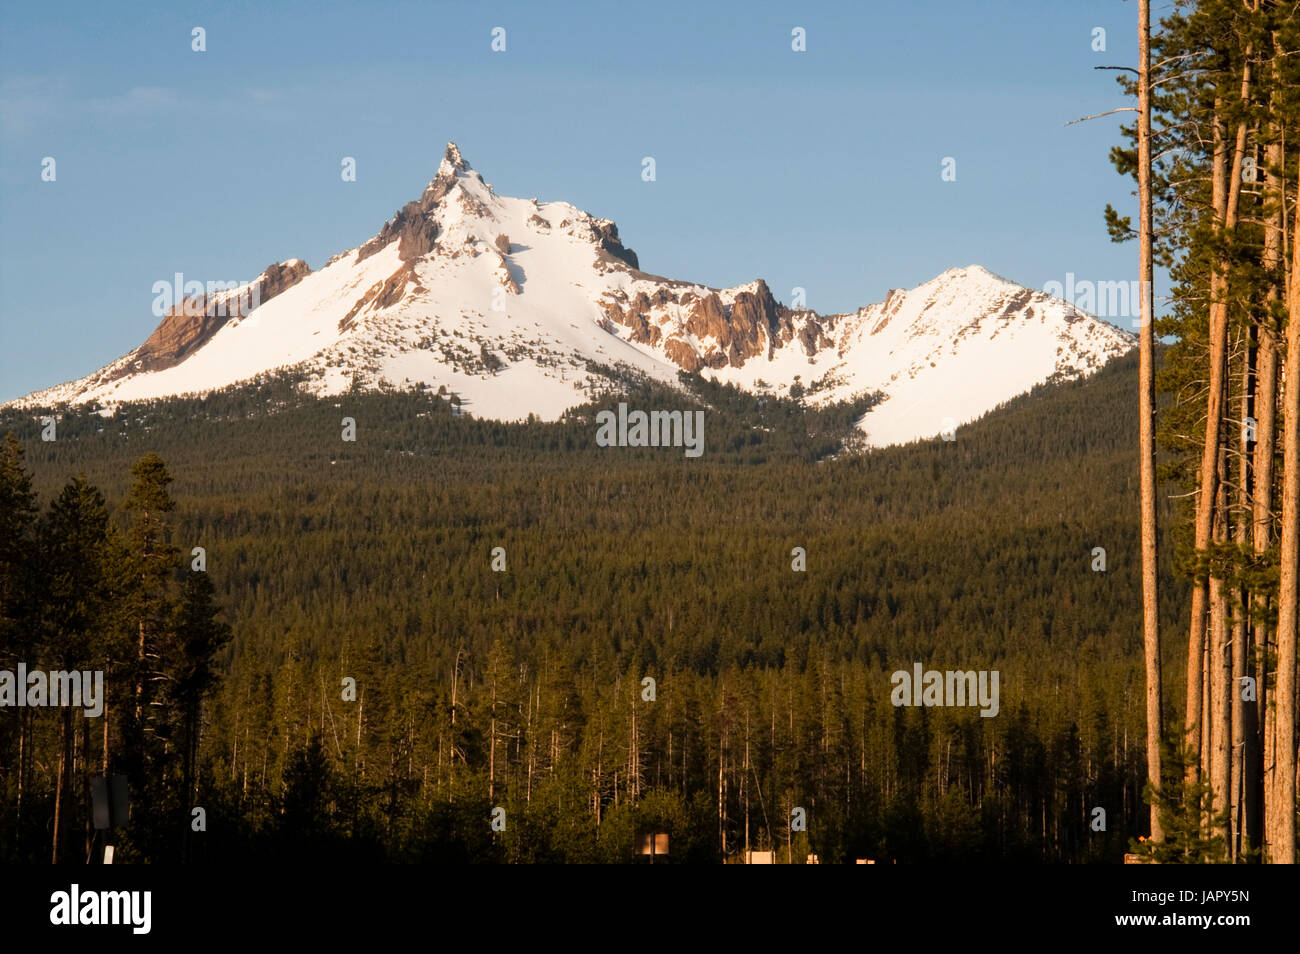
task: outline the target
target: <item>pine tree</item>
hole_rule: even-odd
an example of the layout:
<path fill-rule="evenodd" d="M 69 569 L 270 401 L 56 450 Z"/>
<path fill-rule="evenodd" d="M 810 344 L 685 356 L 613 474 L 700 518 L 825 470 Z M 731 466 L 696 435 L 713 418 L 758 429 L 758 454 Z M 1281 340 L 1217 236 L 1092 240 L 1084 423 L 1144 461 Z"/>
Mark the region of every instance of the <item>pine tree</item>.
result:
<path fill-rule="evenodd" d="M 1185 768 L 1191 756 L 1190 749 L 1179 742 L 1166 751 L 1166 763 L 1171 769 L 1166 788 L 1160 791 L 1148 785 L 1146 796 L 1148 801 L 1159 811 L 1163 840 L 1134 839 L 1129 850 L 1151 863 L 1178 864 L 1223 863 L 1228 862 L 1228 846 L 1222 834 L 1228 810 L 1226 806 L 1216 812 L 1214 794 L 1208 781 L 1200 779 L 1193 781 Z"/>
<path fill-rule="evenodd" d="M 112 594 L 109 571 L 109 513 L 102 494 L 80 475 L 67 485 L 51 506 L 41 530 L 40 572 L 44 585 L 44 603 L 41 656 L 48 670 L 76 671 L 101 669 L 104 634 L 109 629 Z M 74 758 L 73 710 L 65 705 L 60 711 L 59 751 L 52 830 L 52 863 L 58 863 L 68 828 L 65 820 L 78 773 Z"/>
<path fill-rule="evenodd" d="M 38 579 L 35 573 L 37 502 L 30 475 L 24 470 L 23 451 L 12 433 L 8 432 L 0 450 L 0 665 L 11 669 L 19 662 L 34 662 L 38 635 L 36 624 Z M 33 709 L 5 709 L 0 712 L 0 760 L 15 769 L 0 773 L 0 789 L 7 805 L 12 796 L 14 806 L 13 831 L 16 840 L 23 832 L 33 756 L 31 737 Z"/>
<path fill-rule="evenodd" d="M 177 733 L 182 765 L 180 792 L 181 806 L 189 805 L 195 794 L 196 767 L 202 724 L 202 706 L 205 699 L 221 678 L 215 667 L 215 657 L 231 638 L 231 628 L 217 618 L 219 610 L 214 601 L 214 588 L 206 572 L 188 571 L 184 577 L 169 629 L 174 635 L 163 662 L 167 683 L 166 695 L 174 708 L 179 725 Z"/>
<path fill-rule="evenodd" d="M 123 507 L 129 522 L 126 538 L 125 575 L 129 587 L 124 603 L 124 622 L 134 641 L 134 658 L 131 664 L 133 696 L 120 751 L 134 792 L 142 794 L 164 784 L 162 763 L 156 764 L 169 733 L 169 724 L 159 718 L 154 704 L 159 683 L 166 678 L 162 663 L 174 635 L 168 630 L 172 615 L 172 583 L 180 552 L 171 542 L 167 515 L 176 507 L 167 489 L 173 480 L 162 458 L 152 453 L 140 458 L 131 469 L 133 482 Z"/>

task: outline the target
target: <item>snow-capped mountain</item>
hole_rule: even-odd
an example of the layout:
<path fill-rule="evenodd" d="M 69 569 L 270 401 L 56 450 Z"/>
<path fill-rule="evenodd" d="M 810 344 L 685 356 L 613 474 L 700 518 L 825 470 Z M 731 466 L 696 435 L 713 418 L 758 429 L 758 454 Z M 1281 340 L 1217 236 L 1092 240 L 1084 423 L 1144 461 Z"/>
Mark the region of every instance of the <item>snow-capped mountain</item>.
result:
<path fill-rule="evenodd" d="M 681 368 L 745 387 L 824 403 L 879 390 L 887 397 L 860 421 L 869 444 L 878 446 L 932 436 L 954 424 L 967 422 L 1054 375 L 1085 376 L 1133 346 L 1134 337 L 1044 293 L 1021 287 L 976 266 L 952 269 L 911 290 L 892 290 L 884 301 L 847 314 L 822 315 L 781 305 L 761 279 L 737 288 L 717 289 L 646 274 L 614 225 L 565 203 L 498 196 L 450 143 L 434 179 L 372 238 L 312 271 L 297 258 L 271 266 L 246 289 L 193 295 L 169 311 L 144 345 L 89 376 L 10 402 L 24 406 L 93 402 L 104 404 L 214 390 L 278 369 L 300 370 L 316 394 L 338 394 L 357 381 L 364 386 L 420 384 L 458 394 L 467 413 L 496 419 L 555 418 L 610 385 L 592 365 L 627 368 L 673 385 Z"/>

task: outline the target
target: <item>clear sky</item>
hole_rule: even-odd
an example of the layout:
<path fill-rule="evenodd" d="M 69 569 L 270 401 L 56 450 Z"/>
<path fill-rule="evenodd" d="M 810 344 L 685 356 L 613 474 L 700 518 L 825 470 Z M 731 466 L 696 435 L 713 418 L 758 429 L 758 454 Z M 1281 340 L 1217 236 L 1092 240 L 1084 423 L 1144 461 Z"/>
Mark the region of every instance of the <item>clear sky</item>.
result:
<path fill-rule="evenodd" d="M 1068 120 L 1125 104 L 1113 74 L 1092 67 L 1134 62 L 1136 4 L 1119 0 L 909 0 L 905 2 L 401 3 L 261 2 L 5 3 L 0 10 L 0 401 L 83 375 L 138 346 L 155 326 L 152 284 L 178 272 L 200 280 L 251 280 L 270 262 L 299 257 L 318 269 L 331 254 L 359 245 L 433 177 L 448 139 L 500 194 L 565 201 L 614 221 L 646 271 L 722 287 L 764 277 L 782 302 L 800 285 L 818 312 L 847 311 L 955 266 L 975 264 L 1031 287 L 1075 277 L 1109 282 L 1136 278 L 1136 247 L 1110 244 L 1101 216 L 1106 202 L 1130 212 L 1133 186 L 1114 172 L 1106 157 L 1129 113 L 1066 127 Z M 940 181 L 943 157 L 956 159 L 956 182 Z M 341 160 L 356 159 L 357 182 L 341 181 Z M 191 50 L 193 27 L 206 30 L 206 53 Z M 491 51 L 493 27 L 505 28 L 506 51 Z M 793 28 L 806 30 L 806 53 L 791 50 Z M 642 158 L 656 159 L 656 181 L 642 181 Z M 56 181 L 42 181 L 42 160 L 56 159 Z M 1095 27 L 1106 29 L 1106 53 L 1092 50 Z"/>

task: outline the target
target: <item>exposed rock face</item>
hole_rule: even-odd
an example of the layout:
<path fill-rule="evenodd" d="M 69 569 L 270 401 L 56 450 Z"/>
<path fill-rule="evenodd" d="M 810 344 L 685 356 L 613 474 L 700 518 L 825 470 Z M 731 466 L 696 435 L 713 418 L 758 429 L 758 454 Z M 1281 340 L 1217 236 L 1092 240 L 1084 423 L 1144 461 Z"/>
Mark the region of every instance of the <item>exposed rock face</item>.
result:
<path fill-rule="evenodd" d="M 608 321 L 628 329 L 632 341 L 657 347 L 662 341 L 666 356 L 689 372 L 708 368 L 737 367 L 756 356 L 771 358 L 775 350 L 796 337 L 808 356 L 831 344 L 821 317 L 812 312 L 794 312 L 777 302 L 765 282 L 761 279 L 731 293 L 701 289 L 696 286 L 658 285 L 653 292 L 639 291 L 630 296 L 621 291 L 608 293 L 600 303 Z"/>
<path fill-rule="evenodd" d="M 1021 292 L 1008 298 L 1006 305 L 1001 313 L 1007 317 L 1023 310 L 1027 312 L 1026 317 L 1032 319 L 1032 308 L 1029 307 L 1034 298 L 1034 293 L 1031 289 L 1026 289 Z"/>
<path fill-rule="evenodd" d="M 498 261 L 496 271 L 497 279 L 504 288 L 512 294 L 516 295 L 520 294 L 520 290 L 511 273 L 509 265 L 504 255 L 498 255 Z"/>
<path fill-rule="evenodd" d="M 613 257 L 635 269 L 639 269 L 638 259 L 634 251 L 623 246 L 618 234 L 617 226 L 613 221 L 604 219 L 594 219 L 591 223 L 591 228 L 599 248 Z"/>
<path fill-rule="evenodd" d="M 260 286 L 259 302 L 263 303 L 275 297 L 288 289 L 310 274 L 311 270 L 305 261 L 295 259 L 290 262 L 271 264 L 259 278 Z"/>
<path fill-rule="evenodd" d="M 114 378 L 137 372 L 159 370 L 176 365 L 202 346 L 231 319 L 242 317 L 256 305 L 263 304 L 295 285 L 311 272 L 305 261 L 295 260 L 271 265 L 253 282 L 242 288 L 189 297 L 169 311 L 151 335 L 135 352 L 131 361 L 116 371 Z"/>
<path fill-rule="evenodd" d="M 699 337 L 714 337 L 718 343 L 717 351 L 706 359 L 712 367 L 741 364 L 749 358 L 761 354 L 770 357 L 773 349 L 773 340 L 779 332 L 780 323 L 786 312 L 773 298 L 765 283 L 759 280 L 757 292 L 738 292 L 729 310 L 723 309 L 717 295 L 710 295 L 698 320 L 693 316 L 687 328 Z"/>
<path fill-rule="evenodd" d="M 705 366 L 697 351 L 685 342 L 676 338 L 667 340 L 663 348 L 668 358 L 688 373 L 695 373 Z"/>
<path fill-rule="evenodd" d="M 396 239 L 399 243 L 399 257 L 404 261 L 409 261 L 427 254 L 433 249 L 440 230 L 436 219 L 430 214 L 438 200 L 430 198 L 431 194 L 427 191 L 424 198 L 408 203 L 388 222 L 383 226 L 378 235 L 361 246 L 357 255 L 357 263 L 382 249 Z"/>
<path fill-rule="evenodd" d="M 458 174 L 465 174 L 473 171 L 454 144 L 449 142 L 437 174 L 420 198 L 406 204 L 383 226 L 378 234 L 359 248 L 356 261 L 362 261 L 396 240 L 399 244 L 399 257 L 404 261 L 411 261 L 433 251 L 441 230 L 434 214 L 455 189 Z M 462 208 L 468 204 L 467 211 L 482 213 L 481 205 L 462 192 L 460 196 Z"/>
<path fill-rule="evenodd" d="M 421 292 L 426 290 L 420 283 L 412 263 L 406 261 L 401 267 L 385 280 L 370 287 L 362 298 L 358 300 L 339 323 L 339 332 L 347 331 L 355 322 L 356 317 L 364 310 L 377 310 L 387 308 L 399 302 L 404 297 L 407 284 L 414 284 L 414 291 Z"/>
<path fill-rule="evenodd" d="M 814 314 L 809 313 L 809 319 L 797 333 L 797 337 L 806 355 L 811 358 L 824 348 L 833 347 L 834 343 L 827 333 L 820 318 Z"/>

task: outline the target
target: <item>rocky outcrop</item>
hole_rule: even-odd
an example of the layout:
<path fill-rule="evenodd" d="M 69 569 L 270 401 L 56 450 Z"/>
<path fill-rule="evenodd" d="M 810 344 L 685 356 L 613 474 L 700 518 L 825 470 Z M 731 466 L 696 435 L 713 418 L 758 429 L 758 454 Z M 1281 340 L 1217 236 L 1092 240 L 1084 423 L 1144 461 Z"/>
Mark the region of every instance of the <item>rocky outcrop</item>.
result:
<path fill-rule="evenodd" d="M 499 254 L 496 270 L 496 277 L 500 284 L 513 295 L 520 295 L 520 290 L 512 275 L 509 264 L 504 256 Z"/>
<path fill-rule="evenodd" d="M 408 203 L 388 222 L 383 226 L 378 234 L 359 248 L 356 261 L 360 262 L 386 247 L 394 241 L 399 241 L 399 257 L 404 261 L 409 261 L 427 254 L 432 250 L 440 232 L 440 228 L 432 212 L 438 201 L 434 199 L 431 207 L 427 207 L 429 192 L 423 199 Z"/>
<path fill-rule="evenodd" d="M 413 284 L 415 292 L 427 291 L 420 283 L 412 263 L 406 262 L 396 271 L 382 282 L 374 284 L 353 306 L 339 323 L 339 331 L 344 332 L 351 328 L 356 318 L 364 309 L 377 310 L 387 308 L 398 303 L 404 297 L 407 284 Z"/>
<path fill-rule="evenodd" d="M 590 223 L 591 231 L 599 249 L 608 255 L 635 269 L 639 269 L 639 261 L 634 251 L 624 247 L 619 237 L 617 226 L 613 221 L 604 219 L 593 219 Z"/>
<path fill-rule="evenodd" d="M 687 343 L 677 338 L 672 338 L 665 342 L 664 349 L 666 356 L 685 371 L 689 373 L 698 372 L 704 364 L 697 351 Z"/>
<path fill-rule="evenodd" d="M 108 380 L 139 372 L 162 370 L 178 364 L 201 347 L 231 319 L 240 318 L 295 285 L 311 272 L 305 261 L 295 260 L 271 265 L 254 281 L 244 286 L 188 297 L 166 314 L 150 336 Z"/>
<path fill-rule="evenodd" d="M 441 230 L 434 214 L 454 190 L 458 174 L 466 174 L 472 171 L 454 143 L 449 143 L 437 173 L 420 198 L 406 204 L 384 225 L 376 236 L 362 245 L 358 250 L 356 261 L 361 262 L 395 241 L 399 242 L 399 259 L 409 262 L 433 251 Z M 466 194 L 460 193 L 462 207 L 467 203 L 481 211 L 482 206 Z"/>
<path fill-rule="evenodd" d="M 259 276 L 260 290 L 258 301 L 264 303 L 292 287 L 310 274 L 311 270 L 305 261 L 296 259 L 288 262 L 272 264 Z"/>
<path fill-rule="evenodd" d="M 834 341 L 827 333 L 822 323 L 823 319 L 814 313 L 805 313 L 806 321 L 796 334 L 806 356 L 812 358 L 820 351 L 825 348 L 833 347 Z"/>
<path fill-rule="evenodd" d="M 771 356 L 775 339 L 779 335 L 781 319 L 789 315 L 787 311 L 775 301 L 765 283 L 760 280 L 755 292 L 742 291 L 737 293 L 730 308 L 724 310 L 715 294 L 705 300 L 700 314 L 688 322 L 688 328 L 699 337 L 713 337 L 717 342 L 716 354 L 725 358 L 724 364 L 715 364 L 716 358 L 713 354 L 706 358 L 713 367 L 738 366 L 756 355 Z"/>
<path fill-rule="evenodd" d="M 775 350 L 797 337 L 808 355 L 831 343 L 819 316 L 812 312 L 795 313 L 776 301 L 766 283 L 760 279 L 747 287 L 728 294 L 695 286 L 659 285 L 652 292 L 644 289 L 630 295 L 620 291 L 607 294 L 601 304 L 607 321 L 628 329 L 631 341 L 655 347 L 662 343 L 665 355 L 688 371 L 741 365 L 757 356 L 772 357 Z M 796 328 L 796 314 L 802 326 Z"/>

